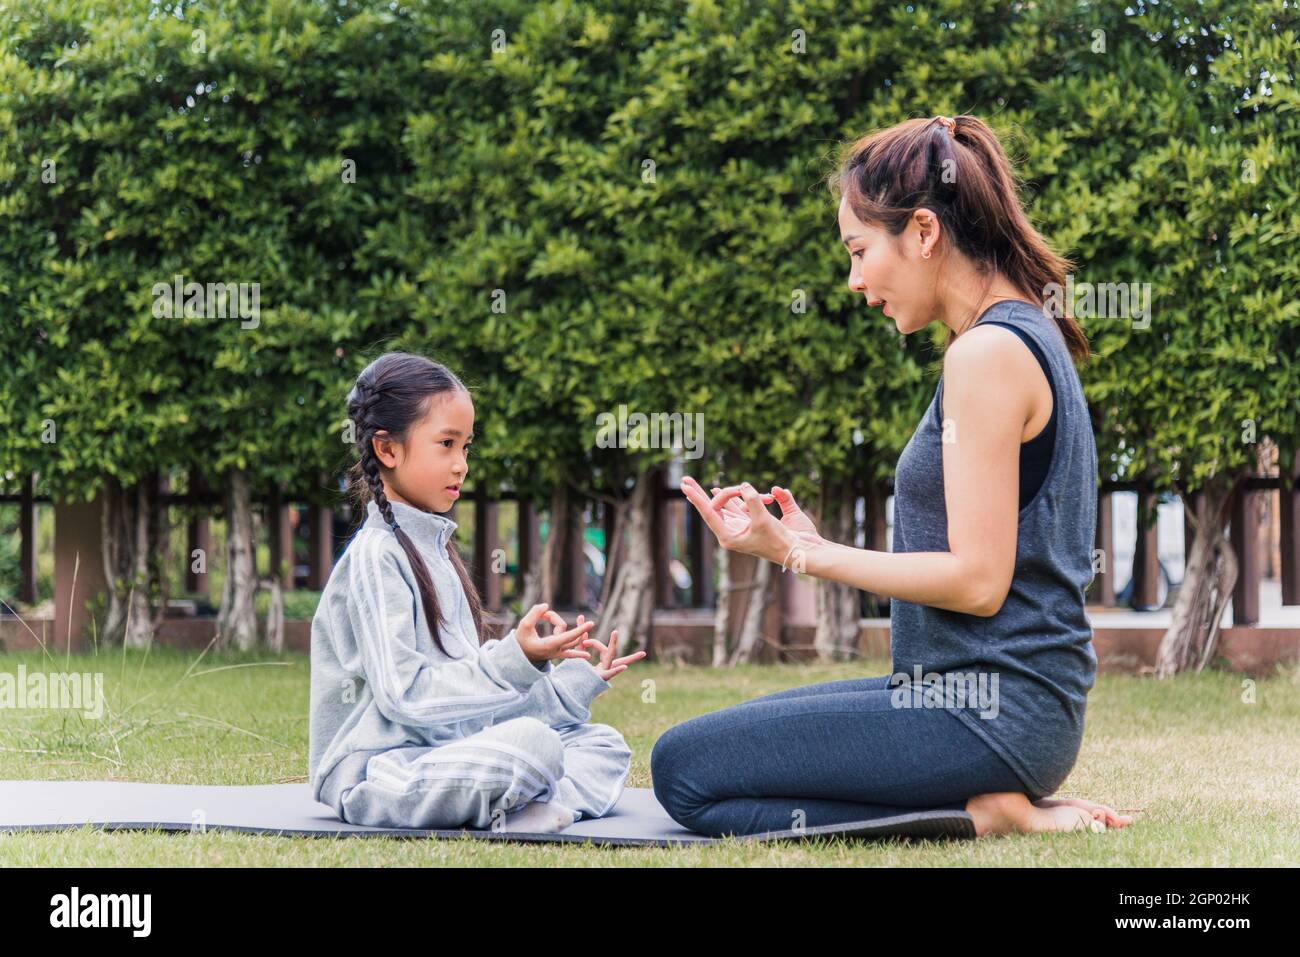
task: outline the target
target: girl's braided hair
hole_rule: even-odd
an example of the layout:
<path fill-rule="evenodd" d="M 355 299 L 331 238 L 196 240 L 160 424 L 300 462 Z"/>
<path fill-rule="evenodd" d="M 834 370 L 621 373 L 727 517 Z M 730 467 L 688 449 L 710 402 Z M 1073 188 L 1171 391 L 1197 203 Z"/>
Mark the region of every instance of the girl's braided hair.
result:
<path fill-rule="evenodd" d="M 446 654 L 440 633 L 445 623 L 427 567 L 415 543 L 397 523 L 382 480 L 383 467 L 374 452 L 374 439 L 380 432 L 396 442 L 405 442 L 408 430 L 428 412 L 435 397 L 447 397 L 458 390 L 470 394 L 459 378 L 444 365 L 410 353 L 390 352 L 375 359 L 360 374 L 347 399 L 348 418 L 353 422 L 358 459 L 351 471 L 350 488 L 363 515 L 372 498 L 406 554 L 416 578 L 423 607 L 437 648 Z M 471 610 L 479 643 L 483 642 L 482 602 L 453 540 L 447 540 L 447 556 L 460 579 Z"/>

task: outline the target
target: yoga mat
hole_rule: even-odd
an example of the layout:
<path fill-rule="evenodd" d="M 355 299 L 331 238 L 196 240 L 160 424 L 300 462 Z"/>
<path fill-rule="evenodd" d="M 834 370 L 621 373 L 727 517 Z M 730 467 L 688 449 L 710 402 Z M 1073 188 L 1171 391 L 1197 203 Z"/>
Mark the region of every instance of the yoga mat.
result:
<path fill-rule="evenodd" d="M 353 825 L 339 820 L 328 806 L 314 800 L 308 783 L 241 786 L 164 784 L 96 781 L 0 781 L 0 831 L 55 830 L 91 825 L 108 830 L 159 829 L 173 831 L 212 829 L 283 836 L 334 837 L 470 838 L 530 842 L 565 842 L 620 846 L 664 846 L 706 844 L 725 841 L 687 830 L 671 819 L 648 788 L 627 788 L 614 810 L 602 818 L 581 820 L 558 833 L 497 833 L 489 829 L 391 829 Z M 974 838 L 973 818 L 967 812 L 922 810 L 869 821 L 767 832 L 733 838 L 740 841 L 774 841 L 836 836 L 870 838 L 891 837 Z"/>

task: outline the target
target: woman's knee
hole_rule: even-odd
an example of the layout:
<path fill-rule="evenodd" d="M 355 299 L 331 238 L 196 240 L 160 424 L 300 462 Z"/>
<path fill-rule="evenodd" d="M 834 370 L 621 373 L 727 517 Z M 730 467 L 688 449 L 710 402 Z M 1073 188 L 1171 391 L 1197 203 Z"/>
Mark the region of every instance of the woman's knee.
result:
<path fill-rule="evenodd" d="M 692 774 L 688 761 L 699 754 L 694 741 L 694 732 L 689 721 L 668 729 L 655 743 L 650 758 L 652 788 L 656 798 L 670 816 L 679 823 L 687 825 L 690 820 L 707 802 Z"/>
<path fill-rule="evenodd" d="M 689 730 L 685 723 L 673 726 L 659 736 L 652 749 L 650 760 L 652 776 L 657 782 L 661 777 L 666 780 L 677 772 L 681 757 L 685 752 L 689 737 Z"/>

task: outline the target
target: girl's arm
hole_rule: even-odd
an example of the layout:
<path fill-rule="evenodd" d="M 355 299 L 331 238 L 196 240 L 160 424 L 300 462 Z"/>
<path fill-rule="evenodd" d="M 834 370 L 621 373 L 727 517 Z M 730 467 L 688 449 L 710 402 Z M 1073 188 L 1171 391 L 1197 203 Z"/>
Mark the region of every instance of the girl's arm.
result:
<path fill-rule="evenodd" d="M 590 718 L 590 708 L 596 697 L 611 687 L 585 659 L 569 658 L 553 666 L 548 660 L 542 680 L 532 685 L 526 698 L 510 709 L 497 716 L 499 720 L 517 716 L 531 716 L 543 721 L 551 727 L 586 723 Z M 511 640 L 513 630 L 503 640 Z M 485 648 L 497 639 L 484 643 Z"/>
<path fill-rule="evenodd" d="M 513 634 L 481 650 L 479 656 L 431 663 L 418 648 L 414 609 L 419 597 L 407 581 L 397 548 L 381 536 L 360 534 L 349 547 L 347 621 L 334 629 L 336 636 L 350 635 L 356 646 L 364 673 L 380 712 L 391 722 L 414 726 L 436 726 L 503 711 L 525 699 L 532 687 L 546 675 L 526 655 Z"/>

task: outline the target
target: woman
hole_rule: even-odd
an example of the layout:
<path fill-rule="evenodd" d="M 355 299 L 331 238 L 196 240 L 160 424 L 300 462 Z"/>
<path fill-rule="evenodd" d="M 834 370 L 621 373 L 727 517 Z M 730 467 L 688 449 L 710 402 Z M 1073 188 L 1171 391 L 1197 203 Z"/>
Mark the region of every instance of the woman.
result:
<path fill-rule="evenodd" d="M 712 498 L 689 476 L 681 488 L 726 549 L 757 556 L 797 571 L 891 597 L 893 676 L 837 681 L 778 692 L 685 722 L 662 735 L 651 754 L 654 792 L 672 817 L 688 828 L 717 836 L 859 821 L 921 808 L 968 811 L 977 835 L 1126 826 L 1132 818 L 1086 800 L 1048 800 L 1069 775 L 1082 741 L 1086 695 L 1094 681 L 1096 666 L 1083 594 L 1092 577 L 1097 461 L 1090 421 L 1074 361 L 1087 358 L 1088 340 L 1065 309 L 1049 308 L 1065 284 L 1067 261 L 1053 253 L 1021 212 L 1012 169 L 994 133 L 975 116 L 910 120 L 854 142 L 828 185 L 840 195 L 839 228 L 851 260 L 849 284 L 907 335 L 940 320 L 951 330 L 935 397 L 896 465 L 893 552 L 878 552 L 825 541 L 785 488 L 762 496 L 748 484 L 713 490 Z M 774 499 L 782 510 L 778 521 L 764 505 Z"/>

